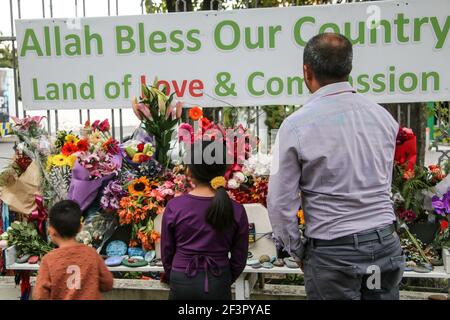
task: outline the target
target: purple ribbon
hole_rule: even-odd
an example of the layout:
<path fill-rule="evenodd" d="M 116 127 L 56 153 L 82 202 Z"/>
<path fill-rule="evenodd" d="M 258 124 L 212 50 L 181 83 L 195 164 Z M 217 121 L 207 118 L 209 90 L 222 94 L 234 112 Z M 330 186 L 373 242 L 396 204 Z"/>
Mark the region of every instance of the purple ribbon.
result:
<path fill-rule="evenodd" d="M 43 226 L 48 217 L 48 215 L 43 203 L 43 197 L 39 195 L 35 195 L 35 201 L 37 206 L 35 210 L 31 212 L 31 217 L 29 217 L 33 220 L 36 220 L 38 223 L 38 230 L 40 234 L 43 234 Z"/>

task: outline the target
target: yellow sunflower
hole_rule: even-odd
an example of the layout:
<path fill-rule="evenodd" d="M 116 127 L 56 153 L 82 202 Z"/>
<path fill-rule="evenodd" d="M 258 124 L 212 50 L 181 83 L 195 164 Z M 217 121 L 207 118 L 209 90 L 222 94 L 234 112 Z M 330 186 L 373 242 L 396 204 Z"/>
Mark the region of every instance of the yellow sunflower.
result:
<path fill-rule="evenodd" d="M 61 154 L 59 154 L 52 157 L 52 161 L 53 165 L 61 167 L 67 165 L 67 161 L 65 156 Z"/>
<path fill-rule="evenodd" d="M 129 185 L 128 188 L 129 193 L 133 196 L 142 196 L 149 192 L 150 190 L 150 185 L 148 180 L 146 177 L 142 177 L 132 181 Z"/>
<path fill-rule="evenodd" d="M 65 141 L 71 143 L 75 144 L 79 141 L 78 137 L 72 134 L 68 134 L 65 138 Z"/>

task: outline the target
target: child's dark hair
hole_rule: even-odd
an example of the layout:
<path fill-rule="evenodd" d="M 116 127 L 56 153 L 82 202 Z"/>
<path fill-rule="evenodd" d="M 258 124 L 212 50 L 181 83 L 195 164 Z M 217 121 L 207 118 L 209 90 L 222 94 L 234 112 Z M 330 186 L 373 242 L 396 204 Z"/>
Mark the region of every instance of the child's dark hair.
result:
<path fill-rule="evenodd" d="M 52 227 L 56 229 L 60 236 L 64 238 L 72 238 L 76 236 L 80 229 L 82 212 L 79 205 L 75 202 L 70 200 L 64 200 L 57 203 L 50 209 L 49 218 L 49 222 Z"/>
<path fill-rule="evenodd" d="M 193 143 L 190 155 L 190 161 L 188 167 L 194 179 L 201 183 L 204 183 L 210 185 L 212 179 L 219 176 L 223 176 L 227 170 L 226 155 L 226 148 L 224 143 L 220 141 L 204 141 Z M 232 203 L 225 188 L 221 186 L 216 188 L 216 193 L 207 212 L 206 219 L 207 223 L 211 225 L 216 230 L 224 230 L 230 228 L 234 222 L 234 215 Z M 204 159 L 209 156 L 212 159 Z M 217 155 L 215 151 L 219 151 Z"/>

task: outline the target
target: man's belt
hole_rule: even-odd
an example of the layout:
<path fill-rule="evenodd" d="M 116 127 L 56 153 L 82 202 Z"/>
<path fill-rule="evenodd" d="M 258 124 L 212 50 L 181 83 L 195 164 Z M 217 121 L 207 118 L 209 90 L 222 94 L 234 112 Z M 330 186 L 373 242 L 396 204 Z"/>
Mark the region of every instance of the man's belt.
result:
<path fill-rule="evenodd" d="M 330 240 L 325 240 L 309 238 L 309 242 L 314 246 L 337 246 L 341 245 L 362 243 L 372 241 L 378 240 L 380 241 L 384 238 L 389 236 L 396 231 L 395 225 L 392 224 L 384 228 L 372 230 L 364 233 L 350 235 Z"/>

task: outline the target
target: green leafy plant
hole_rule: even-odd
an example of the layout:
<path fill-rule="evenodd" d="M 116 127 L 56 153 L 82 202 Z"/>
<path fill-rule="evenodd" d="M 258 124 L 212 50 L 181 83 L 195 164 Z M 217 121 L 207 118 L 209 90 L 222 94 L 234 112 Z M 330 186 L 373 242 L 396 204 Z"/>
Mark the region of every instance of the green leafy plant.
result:
<path fill-rule="evenodd" d="M 36 255 L 41 257 L 53 249 L 53 246 L 44 241 L 39 234 L 34 224 L 26 222 L 15 221 L 10 226 L 7 231 L 7 237 L 8 245 L 14 245 L 18 256 L 25 254 Z"/>

